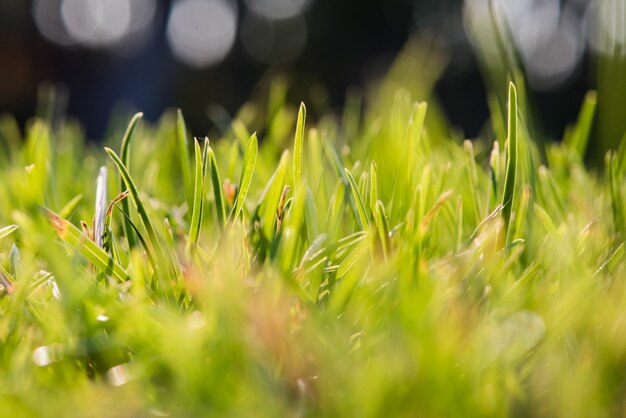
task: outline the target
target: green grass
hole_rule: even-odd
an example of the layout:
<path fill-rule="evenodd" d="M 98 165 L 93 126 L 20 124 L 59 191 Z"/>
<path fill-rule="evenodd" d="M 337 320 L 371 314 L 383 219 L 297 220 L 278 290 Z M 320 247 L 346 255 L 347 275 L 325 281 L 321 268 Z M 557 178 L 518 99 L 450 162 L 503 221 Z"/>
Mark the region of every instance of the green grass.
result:
<path fill-rule="evenodd" d="M 493 126 L 508 126 L 508 138 L 487 134 L 471 142 L 454 133 L 435 106 L 416 101 L 406 90 L 390 96 L 364 112 L 350 99 L 342 122 L 331 115 L 309 112 L 285 103 L 283 90 L 271 92 L 267 115 L 261 106 L 245 107 L 228 130 L 204 142 L 190 141 L 181 111 L 166 113 L 156 124 L 140 123 L 141 113 L 102 146 L 85 143 L 78 124 L 68 119 L 53 130 L 43 120 L 31 119 L 22 135 L 9 115 L 0 121 L 0 416 L 152 416 L 357 417 L 618 416 L 624 413 L 626 393 L 626 212 L 625 147 L 608 153 L 604 167 L 587 168 L 583 163 L 596 108 L 596 93 L 586 96 L 579 120 L 558 144 L 531 138 L 513 84 L 509 85 L 508 124 L 494 111 Z"/>

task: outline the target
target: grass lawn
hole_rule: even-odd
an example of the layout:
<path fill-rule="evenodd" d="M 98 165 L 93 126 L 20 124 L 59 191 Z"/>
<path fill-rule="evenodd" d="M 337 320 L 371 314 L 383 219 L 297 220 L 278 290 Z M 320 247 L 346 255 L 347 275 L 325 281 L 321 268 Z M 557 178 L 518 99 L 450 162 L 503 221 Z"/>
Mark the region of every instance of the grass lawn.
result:
<path fill-rule="evenodd" d="M 595 113 L 596 94 L 586 96 L 579 119 L 560 143 L 540 142 L 529 133 L 527 118 L 511 83 L 504 118 L 494 117 L 492 138 L 463 141 L 433 106 L 415 102 L 407 92 L 397 91 L 386 104 L 362 113 L 360 106 L 347 106 L 342 118 L 320 114 L 307 118 L 305 106 L 293 107 L 279 93 L 272 95 L 261 124 L 253 106 L 244 107 L 220 139 L 193 139 L 180 112 L 167 113 L 154 125 L 143 122 L 141 114 L 101 146 L 86 142 L 76 121 L 33 118 L 22 132 L 10 116 L 2 117 L 0 128 L 0 416 L 119 416 L 320 417 L 620 416 L 626 413 L 626 146 L 607 153 L 603 164 L 585 166 L 584 159 Z M 248 126 L 260 126 L 258 135 L 248 131 Z"/>

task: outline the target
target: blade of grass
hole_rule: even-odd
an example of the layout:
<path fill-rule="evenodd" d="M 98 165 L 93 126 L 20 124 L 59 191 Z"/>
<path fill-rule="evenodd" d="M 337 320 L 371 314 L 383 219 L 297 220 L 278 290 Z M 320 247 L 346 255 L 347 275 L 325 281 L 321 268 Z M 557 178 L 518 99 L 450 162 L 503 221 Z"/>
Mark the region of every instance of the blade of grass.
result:
<path fill-rule="evenodd" d="M 275 230 L 275 221 L 277 220 L 278 212 L 278 206 L 281 199 L 281 195 L 283 190 L 285 178 L 287 163 L 289 153 L 286 149 L 282 154 L 278 165 L 268 184 L 267 192 L 266 192 L 261 205 L 260 213 L 262 229 L 265 236 L 269 239 L 273 237 Z"/>
<path fill-rule="evenodd" d="M 226 221 L 226 203 L 224 198 L 222 185 L 219 170 L 213 150 L 209 146 L 208 151 L 209 167 L 211 174 L 211 179 L 213 188 L 217 214 L 218 221 L 220 225 L 224 226 Z"/>
<path fill-rule="evenodd" d="M 356 211 L 355 215 L 361 229 L 365 229 L 369 227 L 369 219 L 360 193 L 357 185 L 352 175 L 346 167 L 344 170 L 350 186 L 352 193 L 353 198 L 356 204 Z"/>
<path fill-rule="evenodd" d="M 121 144 L 121 161 L 125 167 L 129 167 L 130 159 L 130 143 L 139 122 L 143 118 L 143 113 L 136 113 L 129 123 Z M 132 228 L 126 219 L 124 225 L 124 231 L 128 244 L 128 248 L 133 248 L 136 244 L 135 238 L 132 232 Z M 122 203 L 123 212 L 130 214 L 130 203 L 125 199 Z M 124 181 L 122 176 L 120 176 L 120 185 L 121 191 L 127 190 L 129 187 Z"/>
<path fill-rule="evenodd" d="M 303 168 L 303 146 L 306 116 L 306 106 L 301 102 L 298 114 L 294 144 L 293 174 L 294 188 L 294 194 L 298 194 L 302 184 Z"/>
<path fill-rule="evenodd" d="M 201 224 L 201 218 L 204 195 L 204 175 L 205 173 L 203 157 L 203 153 L 198 141 L 194 141 L 195 161 L 195 169 L 194 190 L 193 207 L 189 233 L 188 246 L 188 251 L 192 246 L 196 246 L 198 242 Z M 204 147 L 207 148 L 208 139 L 205 138 Z"/>
<path fill-rule="evenodd" d="M 129 224 L 136 235 L 142 247 L 143 247 L 147 257 L 154 271 L 158 268 L 157 263 L 152 252 L 145 239 L 134 223 L 126 213 L 122 209 L 117 206 L 112 206 L 119 210 L 123 216 L 129 223 Z"/>
<path fill-rule="evenodd" d="M 372 161 L 370 168 L 370 209 L 372 216 L 375 216 L 378 199 L 378 178 L 377 171 L 378 173 L 377 167 L 375 161 Z"/>
<path fill-rule="evenodd" d="M 93 241 L 83 234 L 83 232 L 68 221 L 61 218 L 53 212 L 44 208 L 50 222 L 56 232 L 62 240 L 78 250 L 78 252 L 95 266 L 104 272 L 105 274 L 113 276 L 121 282 L 127 281 L 129 277 L 124 268 L 120 265 Z"/>
<path fill-rule="evenodd" d="M 19 228 L 18 225 L 9 225 L 0 229 L 0 239 L 2 239 L 10 234 Z"/>
<path fill-rule="evenodd" d="M 502 214 L 505 223 L 506 233 L 506 242 L 509 242 L 511 229 L 510 222 L 513 200 L 514 199 L 518 160 L 517 156 L 518 148 L 517 115 L 517 91 L 512 81 L 509 85 L 509 103 L 508 126 L 508 141 L 507 160 L 505 182 L 502 203 L 503 207 Z"/>
<path fill-rule="evenodd" d="M 586 95 L 576 124 L 570 136 L 566 140 L 566 145 L 582 160 L 584 157 L 586 151 L 589 138 L 597 105 L 597 95 L 596 91 L 589 91 Z"/>
<path fill-rule="evenodd" d="M 158 239 L 157 235 L 138 190 L 127 169 L 127 168 L 113 150 L 105 147 L 105 150 L 113 161 L 128 188 L 131 198 L 140 217 L 148 235 L 148 238 L 156 254 L 158 262 L 161 262 L 165 260 Z M 122 204 L 127 201 L 127 199 L 123 199 Z"/>
<path fill-rule="evenodd" d="M 229 216 L 229 221 L 235 222 L 243 209 L 244 202 L 250 187 L 255 166 L 258 149 L 258 142 L 256 134 L 255 132 L 250 138 L 247 145 L 242 168 L 239 185 L 239 191 L 237 195 L 236 201 Z"/>
<path fill-rule="evenodd" d="M 389 251 L 389 226 L 385 209 L 384 205 L 382 201 L 378 200 L 376 204 L 375 218 L 376 224 L 377 229 L 383 252 L 385 259 L 389 258 L 388 257 Z"/>
<path fill-rule="evenodd" d="M 83 194 L 78 194 L 78 195 L 71 199 L 59 212 L 59 216 L 60 216 L 65 219 L 69 218 L 70 214 L 71 215 L 78 205 L 83 198 Z"/>

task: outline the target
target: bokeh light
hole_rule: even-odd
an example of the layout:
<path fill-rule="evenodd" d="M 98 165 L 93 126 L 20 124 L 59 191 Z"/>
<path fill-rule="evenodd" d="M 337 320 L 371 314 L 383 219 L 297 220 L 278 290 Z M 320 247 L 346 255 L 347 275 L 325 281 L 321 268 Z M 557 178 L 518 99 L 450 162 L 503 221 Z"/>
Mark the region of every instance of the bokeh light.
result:
<path fill-rule="evenodd" d="M 167 38 L 172 51 L 177 59 L 192 67 L 199 68 L 215 65 L 223 60 L 232 48 L 236 37 L 237 27 L 237 14 L 235 4 L 224 0 L 178 0 L 173 7 L 167 25 Z"/>
<path fill-rule="evenodd" d="M 68 31 L 76 40 L 88 45 L 108 44 L 119 42 L 129 31 L 131 20 L 131 8 L 129 0 L 63 0 L 61 7 L 61 15 Z"/>
<path fill-rule="evenodd" d="M 307 10 L 311 3 L 311 0 L 246 0 L 247 7 L 256 14 L 265 18 L 274 20 L 291 18 L 301 14 Z"/>
<path fill-rule="evenodd" d="M 32 13 L 36 26 L 40 33 L 47 39 L 57 44 L 64 46 L 70 46 L 77 42 L 68 32 L 61 16 L 61 0 L 36 0 L 33 2 Z"/>
<path fill-rule="evenodd" d="M 33 4 L 32 12 L 37 27 L 43 36 L 55 43 L 64 46 L 79 45 L 94 48 L 104 48 L 119 47 L 121 43 L 130 44 L 136 43 L 147 33 L 153 22 L 156 12 L 156 0 L 36 0 Z"/>

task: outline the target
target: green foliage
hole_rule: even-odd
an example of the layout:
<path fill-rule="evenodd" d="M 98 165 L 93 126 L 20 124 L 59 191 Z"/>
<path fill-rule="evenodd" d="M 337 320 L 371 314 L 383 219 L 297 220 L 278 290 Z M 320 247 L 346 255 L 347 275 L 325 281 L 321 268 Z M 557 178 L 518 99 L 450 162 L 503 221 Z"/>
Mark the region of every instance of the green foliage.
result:
<path fill-rule="evenodd" d="M 604 171 L 586 169 L 584 161 L 596 96 L 587 96 L 580 118 L 563 143 L 544 148 L 527 128 L 528 117 L 517 103 L 515 86 L 509 85 L 508 124 L 501 118 L 490 123 L 508 128 L 508 142 L 501 128 L 496 136 L 467 141 L 447 129 L 436 107 L 405 91 L 382 95 L 371 110 L 362 114 L 360 98 L 351 97 L 341 120 L 310 112 L 305 137 L 305 110 L 284 103 L 286 85 L 276 84 L 270 96 L 267 114 L 257 114 L 259 106 L 245 105 L 221 138 L 194 143 L 191 162 L 182 112 L 165 114 L 157 124 L 138 127 L 139 113 L 105 150 L 84 143 L 79 128 L 67 120 L 54 130 L 41 118 L 27 124 L 24 141 L 12 118 L 0 118 L 0 144 L 6 152 L 0 161 L 0 416 L 15 416 L 428 416 L 614 416 L 623 408 L 626 356 L 626 287 L 624 146 L 607 154 Z M 112 151 L 122 135 L 121 156 Z M 265 133 L 258 139 L 252 128 Z"/>

